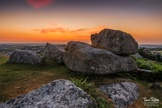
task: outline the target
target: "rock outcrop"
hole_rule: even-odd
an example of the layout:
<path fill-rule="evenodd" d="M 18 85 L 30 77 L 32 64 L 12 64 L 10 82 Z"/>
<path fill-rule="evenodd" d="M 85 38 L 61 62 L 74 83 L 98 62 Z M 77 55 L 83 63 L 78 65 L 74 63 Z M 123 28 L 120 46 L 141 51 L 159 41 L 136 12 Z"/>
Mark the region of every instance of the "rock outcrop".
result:
<path fill-rule="evenodd" d="M 86 93 L 81 89 L 76 86 L 71 82 L 67 80 L 65 80 L 59 79 L 61 80 L 56 80 L 43 86 L 38 89 L 32 91 L 26 94 L 20 96 L 16 98 L 10 100 L 6 102 L 0 103 L 0 108 L 90 108 L 88 107 L 93 108 L 94 102 L 88 94 Z"/>
<path fill-rule="evenodd" d="M 65 50 L 61 47 L 47 43 L 46 44 L 44 48 L 43 55 L 44 55 L 48 58 L 55 60 L 57 60 L 59 64 L 60 63 L 63 63 L 63 54 Z"/>
<path fill-rule="evenodd" d="M 69 41 L 67 45 L 65 48 L 65 52 L 63 58 L 65 64 L 69 69 L 80 72 L 88 74 L 106 74 L 120 72 L 125 72 L 136 71 L 137 69 L 136 63 L 135 62 L 131 57 L 127 56 L 122 57 L 114 54 L 114 53 L 111 52 L 103 49 L 99 49 L 91 47 L 90 45 L 82 42 L 78 42 L 72 41 L 70 43 Z"/>
<path fill-rule="evenodd" d="M 136 100 L 138 99 L 140 93 L 139 86 L 139 85 L 132 82 L 122 82 L 120 83 L 115 83 L 108 85 L 104 85 L 98 88 L 98 90 L 100 90 L 102 92 L 106 93 L 112 100 L 117 108 L 127 107 L 128 106 Z"/>
<path fill-rule="evenodd" d="M 96 48 L 100 48 L 105 49 L 111 51 L 116 54 L 121 55 L 129 55 L 136 54 L 138 50 L 138 44 L 135 40 L 130 34 L 123 32 L 119 30 L 105 29 L 99 32 L 100 33 L 92 34 L 91 36 L 92 46 Z"/>
<path fill-rule="evenodd" d="M 146 49 L 143 49 L 143 52 L 146 54 L 152 54 L 150 50 Z"/>
<path fill-rule="evenodd" d="M 15 63 L 22 63 L 36 65 L 40 65 L 44 64 L 44 61 L 43 56 L 41 56 L 31 51 L 25 50 L 17 50 L 13 52 L 10 56 L 8 60 L 8 62 Z"/>

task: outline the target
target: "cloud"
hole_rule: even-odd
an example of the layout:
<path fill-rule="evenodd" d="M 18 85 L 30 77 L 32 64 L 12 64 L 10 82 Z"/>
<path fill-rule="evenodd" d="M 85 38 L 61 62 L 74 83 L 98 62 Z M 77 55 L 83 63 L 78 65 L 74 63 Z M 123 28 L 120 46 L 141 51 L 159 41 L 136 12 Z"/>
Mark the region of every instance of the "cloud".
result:
<path fill-rule="evenodd" d="M 91 34 L 97 33 L 101 30 L 105 28 L 110 28 L 107 26 L 100 26 L 102 27 L 93 28 L 89 29 L 83 28 L 75 30 L 66 29 L 62 28 L 55 28 L 41 29 L 36 28 L 38 29 L 31 29 L 29 30 L 36 31 L 40 31 L 40 32 L 45 34 L 50 33 L 54 33 L 58 32 L 62 33 L 66 33 L 70 34 L 68 33 L 75 34 L 80 34 L 79 36 L 80 38 L 81 34 Z"/>
<path fill-rule="evenodd" d="M 62 28 L 53 28 L 55 29 L 51 28 L 49 29 L 42 29 L 41 32 L 42 33 L 48 34 L 46 33 L 51 32 L 58 32 L 65 33 L 69 31 Z"/>
<path fill-rule="evenodd" d="M 47 7 L 45 6 L 51 2 L 53 2 L 53 0 L 26 0 L 26 2 L 27 2 L 32 6 L 37 9 L 41 7 Z"/>
<path fill-rule="evenodd" d="M 70 31 L 72 33 L 81 32 L 83 32 L 89 29 L 81 28 L 83 29 L 79 29 Z"/>

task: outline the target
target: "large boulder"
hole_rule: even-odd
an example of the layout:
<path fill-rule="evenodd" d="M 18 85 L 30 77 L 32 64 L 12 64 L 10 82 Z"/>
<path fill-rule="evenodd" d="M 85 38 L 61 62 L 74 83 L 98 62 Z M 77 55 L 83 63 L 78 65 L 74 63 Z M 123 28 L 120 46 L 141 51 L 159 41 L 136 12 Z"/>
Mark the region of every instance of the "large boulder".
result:
<path fill-rule="evenodd" d="M 48 58 L 53 59 L 58 61 L 58 63 L 63 63 L 63 54 L 65 50 L 64 49 L 64 48 L 54 45 L 47 43 L 46 44 L 44 48 L 43 55 L 44 55 Z"/>
<path fill-rule="evenodd" d="M 17 50 L 13 52 L 10 56 L 8 60 L 8 62 L 15 63 L 22 63 L 36 65 L 42 65 L 44 62 L 43 56 L 37 54 L 31 51 L 25 50 Z"/>
<path fill-rule="evenodd" d="M 130 34 L 123 32 L 119 30 L 105 29 L 99 32 L 100 33 L 92 34 L 91 36 L 92 46 L 96 48 L 100 48 L 105 49 L 111 51 L 116 54 L 121 55 L 129 55 L 136 54 L 138 51 L 138 44 L 135 40 Z"/>
<path fill-rule="evenodd" d="M 47 84 L 43 86 L 38 89 L 32 91 L 26 94 L 20 96 L 16 98 L 10 100 L 6 102 L 0 103 L 0 108 L 90 108 L 88 107 L 93 108 L 94 102 L 90 96 L 81 89 L 79 88 L 73 83 L 67 80 L 59 79 L 61 80 L 56 80 Z"/>
<path fill-rule="evenodd" d="M 123 82 L 119 83 L 115 83 L 108 85 L 104 85 L 98 88 L 98 90 L 100 90 L 102 92 L 106 93 L 112 100 L 117 108 L 127 107 L 128 106 L 134 102 L 134 101 L 138 99 L 140 93 L 139 86 L 138 84 L 131 82 Z"/>
<path fill-rule="evenodd" d="M 63 58 L 65 64 L 69 69 L 80 72 L 90 74 L 105 74 L 121 72 L 125 72 L 136 71 L 137 69 L 136 63 L 135 62 L 131 57 L 127 56 L 122 57 L 114 54 L 114 53 L 111 52 L 103 49 L 99 49 L 91 47 L 90 45 L 86 43 L 80 42 L 70 41 L 72 42 L 68 42 L 67 46 L 65 48 L 65 52 Z"/>

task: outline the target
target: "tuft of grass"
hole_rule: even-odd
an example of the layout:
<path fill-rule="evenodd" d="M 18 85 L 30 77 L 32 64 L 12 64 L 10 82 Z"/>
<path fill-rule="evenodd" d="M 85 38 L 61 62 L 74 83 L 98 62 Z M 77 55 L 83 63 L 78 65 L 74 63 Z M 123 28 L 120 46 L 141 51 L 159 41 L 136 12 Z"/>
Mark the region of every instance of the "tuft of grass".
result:
<path fill-rule="evenodd" d="M 71 81 L 77 86 L 82 89 L 87 93 L 94 99 L 95 99 L 96 103 L 98 108 L 112 108 L 112 104 L 111 104 L 104 98 L 103 97 L 103 93 L 102 93 L 96 89 L 94 83 L 90 82 L 92 83 L 87 83 L 87 81 L 88 77 L 84 78 L 86 79 L 81 78 L 83 79 L 77 79 L 73 78 L 73 80 L 71 77 Z"/>

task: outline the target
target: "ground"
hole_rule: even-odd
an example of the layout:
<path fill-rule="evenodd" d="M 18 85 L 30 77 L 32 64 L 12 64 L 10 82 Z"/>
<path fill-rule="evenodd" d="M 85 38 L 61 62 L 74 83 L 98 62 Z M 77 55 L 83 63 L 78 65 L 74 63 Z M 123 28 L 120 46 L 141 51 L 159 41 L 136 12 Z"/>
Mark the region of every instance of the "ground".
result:
<path fill-rule="evenodd" d="M 140 95 L 139 99 L 129 106 L 129 108 L 146 108 L 148 107 L 144 107 L 144 102 L 142 98 L 144 97 L 151 98 L 149 97 L 154 97 L 158 99 L 160 99 L 160 103 L 158 107 L 158 108 L 162 108 L 162 93 L 160 90 L 156 90 L 150 89 L 150 85 L 151 86 L 153 82 L 137 80 L 133 80 L 122 78 L 118 75 L 116 74 L 112 74 L 100 76 L 92 76 L 86 75 L 76 72 L 70 70 L 63 64 L 58 64 L 57 62 L 49 60 L 46 60 L 47 65 L 43 66 L 34 66 L 26 64 L 20 64 L 6 63 L 9 57 L 5 56 L 0 56 L 0 102 L 3 102 L 29 92 L 35 89 L 37 89 L 43 85 L 48 83 L 54 80 L 61 79 L 65 79 L 70 80 L 70 78 L 74 78 L 79 79 L 88 77 L 88 82 L 94 82 L 96 88 L 104 84 L 109 84 L 114 82 L 131 81 L 139 84 L 140 86 Z M 159 82 L 161 85 L 162 87 L 162 82 Z M 110 100 L 112 99 L 107 99 Z"/>

